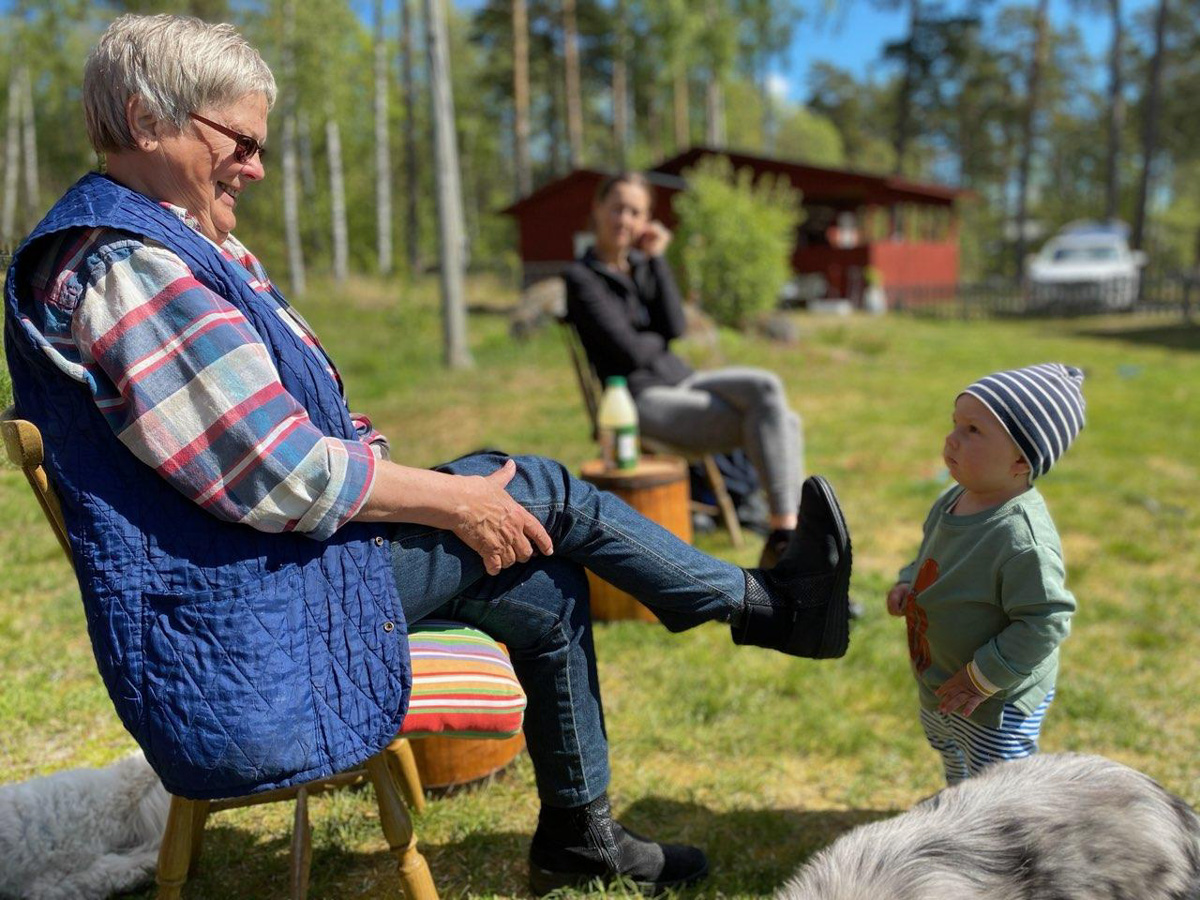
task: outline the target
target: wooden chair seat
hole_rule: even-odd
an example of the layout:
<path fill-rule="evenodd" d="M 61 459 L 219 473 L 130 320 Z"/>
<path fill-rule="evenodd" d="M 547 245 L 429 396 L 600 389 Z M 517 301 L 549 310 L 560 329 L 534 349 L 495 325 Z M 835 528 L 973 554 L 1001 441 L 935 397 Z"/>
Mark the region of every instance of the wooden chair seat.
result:
<path fill-rule="evenodd" d="M 303 900 L 307 893 L 311 855 L 311 828 L 308 816 L 308 798 L 318 793 L 369 782 L 374 786 L 384 836 L 397 861 L 397 871 L 405 896 L 412 900 L 435 900 L 438 896 L 427 862 L 418 849 L 409 809 L 423 811 L 425 798 L 412 747 L 407 737 L 398 736 L 386 749 L 369 758 L 362 767 L 298 786 L 220 800 L 193 800 L 173 795 L 158 860 L 157 872 L 158 900 L 176 900 L 200 860 L 205 825 L 209 814 L 230 809 L 289 800 L 295 803 L 290 869 L 290 897 Z M 67 559 L 71 559 L 70 547 L 59 503 L 45 472 L 43 443 L 38 429 L 30 422 L 14 418 L 12 408 L 0 413 L 0 429 L 9 459 L 22 469 Z M 453 736 L 453 728 L 437 729 L 440 735 Z M 420 687 L 415 676 L 414 688 Z"/>

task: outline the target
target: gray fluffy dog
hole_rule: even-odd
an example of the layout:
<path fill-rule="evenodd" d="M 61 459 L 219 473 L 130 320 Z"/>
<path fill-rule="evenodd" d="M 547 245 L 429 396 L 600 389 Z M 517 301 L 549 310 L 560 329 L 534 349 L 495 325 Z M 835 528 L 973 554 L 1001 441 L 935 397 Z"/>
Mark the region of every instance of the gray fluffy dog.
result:
<path fill-rule="evenodd" d="M 819 853 L 776 895 L 777 900 L 1200 900 L 1200 819 L 1185 801 L 1171 794 L 1146 775 L 1100 756 L 1053 754 L 993 765 L 981 774 L 945 790 L 895 818 L 856 828 Z"/>
<path fill-rule="evenodd" d="M 0 785 L 0 898 L 26 900 L 98 900 L 128 890 L 151 879 L 171 802 L 168 794 L 140 751 L 105 768 L 63 771 L 16 784 Z"/>

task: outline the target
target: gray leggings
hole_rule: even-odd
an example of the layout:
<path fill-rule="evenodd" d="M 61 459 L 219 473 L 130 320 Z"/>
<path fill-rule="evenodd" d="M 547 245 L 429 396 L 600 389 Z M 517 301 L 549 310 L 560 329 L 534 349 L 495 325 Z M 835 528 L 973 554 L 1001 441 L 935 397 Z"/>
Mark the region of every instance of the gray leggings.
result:
<path fill-rule="evenodd" d="M 640 392 L 636 400 L 641 434 L 678 448 L 696 453 L 727 452 L 741 446 L 747 453 L 763 484 L 771 513 L 781 515 L 797 511 L 804 468 L 802 430 L 799 416 L 789 408 L 780 378 L 768 371 L 749 367 L 732 367 L 695 373 L 677 385 L 652 387 Z"/>

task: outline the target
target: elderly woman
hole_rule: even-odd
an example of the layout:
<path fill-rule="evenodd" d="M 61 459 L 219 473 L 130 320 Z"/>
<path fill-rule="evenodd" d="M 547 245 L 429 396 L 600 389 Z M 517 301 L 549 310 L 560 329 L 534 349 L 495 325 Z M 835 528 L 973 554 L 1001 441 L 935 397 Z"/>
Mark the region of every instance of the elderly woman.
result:
<path fill-rule="evenodd" d="M 240 194 L 263 177 L 268 114 L 277 90 L 263 59 L 230 27 L 177 16 L 124 16 L 109 26 L 85 64 L 84 99 L 89 140 L 107 158 L 107 176 L 89 174 L 71 187 L 17 252 L 6 284 L 7 350 L 18 411 L 41 427 L 52 481 L 60 494 L 96 660 L 117 712 L 172 792 L 201 798 L 253 792 L 323 776 L 361 761 L 387 744 L 400 726 L 409 696 L 406 624 L 432 615 L 475 624 L 506 644 L 529 699 L 525 730 L 542 806 L 529 858 L 535 892 L 621 874 L 653 890 L 694 881 L 708 870 L 701 850 L 642 839 L 613 822 L 606 797 L 609 768 L 583 566 L 639 597 L 673 631 L 716 619 L 730 623 L 735 641 L 817 659 L 846 651 L 850 541 L 835 498 L 823 480 L 807 484 L 805 528 L 774 570 L 747 570 L 707 557 L 545 458 L 475 455 L 428 472 L 389 461 L 386 441 L 347 407 L 340 373 L 304 320 L 283 298 L 253 255 L 233 235 Z"/>
<path fill-rule="evenodd" d="M 804 462 L 800 417 L 790 408 L 779 377 L 761 368 L 735 367 L 696 372 L 668 348 L 671 341 L 684 333 L 685 323 L 680 293 L 663 255 L 672 236 L 660 222 L 650 220 L 653 198 L 650 184 L 642 174 L 628 172 L 609 177 L 600 184 L 591 207 L 595 242 L 565 273 L 568 313 L 599 376 L 624 376 L 635 399 L 642 434 L 688 451 L 708 453 L 744 448 L 766 490 L 770 529 L 759 565 L 774 565 L 795 531 Z"/>

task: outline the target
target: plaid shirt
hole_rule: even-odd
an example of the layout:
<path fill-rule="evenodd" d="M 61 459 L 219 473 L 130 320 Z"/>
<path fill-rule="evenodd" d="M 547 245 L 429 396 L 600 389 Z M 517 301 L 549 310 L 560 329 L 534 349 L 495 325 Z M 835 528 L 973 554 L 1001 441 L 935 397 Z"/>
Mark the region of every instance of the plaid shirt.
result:
<path fill-rule="evenodd" d="M 310 421 L 306 411 L 284 388 L 270 356 L 252 325 L 233 305 L 201 284 L 180 258 L 163 245 L 125 232 L 104 228 L 66 232 L 46 254 L 31 284 L 44 322 L 38 323 L 50 359 L 69 376 L 89 387 L 97 406 L 124 445 L 185 495 L 218 517 L 269 532 L 299 531 L 322 540 L 359 512 L 373 485 L 376 457 L 387 457 L 387 443 L 364 416 L 353 416 L 360 440 L 348 441 L 323 435 Z M 244 265 L 255 277 L 251 285 L 321 360 L 345 396 L 340 377 L 311 329 L 293 309 L 276 299 L 262 265 L 231 235 L 219 248 L 223 255 Z M 197 230 L 197 222 L 184 209 L 162 204 Z"/>

